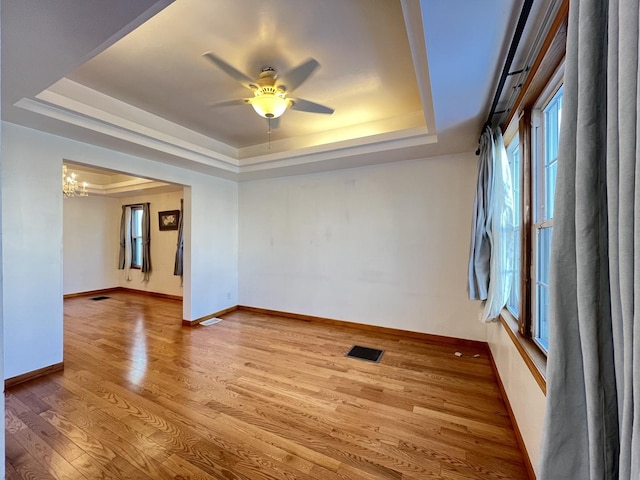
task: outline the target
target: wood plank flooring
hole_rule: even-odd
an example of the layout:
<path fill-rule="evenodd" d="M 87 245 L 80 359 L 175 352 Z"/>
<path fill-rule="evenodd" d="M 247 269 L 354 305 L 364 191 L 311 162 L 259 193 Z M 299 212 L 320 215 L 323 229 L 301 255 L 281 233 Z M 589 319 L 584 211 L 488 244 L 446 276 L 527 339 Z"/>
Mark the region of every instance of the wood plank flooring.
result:
<path fill-rule="evenodd" d="M 218 325 L 181 327 L 181 302 L 126 293 L 114 293 L 110 299 L 96 302 L 82 297 L 65 300 L 65 371 L 14 387 L 6 392 L 6 479 L 68 480 L 119 479 L 151 480 L 242 479 L 367 479 L 527 479 L 527 473 L 486 352 L 462 346 L 433 345 L 411 338 L 240 311 L 229 313 Z M 353 343 L 386 350 L 379 365 L 343 356 Z"/>

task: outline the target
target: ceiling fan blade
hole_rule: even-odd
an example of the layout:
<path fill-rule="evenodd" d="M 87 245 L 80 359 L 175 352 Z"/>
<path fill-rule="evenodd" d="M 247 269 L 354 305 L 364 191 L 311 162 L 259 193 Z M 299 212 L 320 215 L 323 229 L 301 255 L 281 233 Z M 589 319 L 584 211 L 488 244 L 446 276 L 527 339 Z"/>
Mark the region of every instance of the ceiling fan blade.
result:
<path fill-rule="evenodd" d="M 279 86 L 284 88 L 288 92 L 292 92 L 304 82 L 308 79 L 311 74 L 319 67 L 319 63 L 315 59 L 311 58 L 282 75 L 279 82 Z"/>
<path fill-rule="evenodd" d="M 253 90 L 255 84 L 254 80 L 249 77 L 217 56 L 211 52 L 208 52 L 202 55 L 207 58 L 219 68 L 231 77 L 240 82 L 244 86 L 248 88 Z"/>
<path fill-rule="evenodd" d="M 231 106 L 244 105 L 249 104 L 249 99 L 243 99 L 239 98 L 237 99 L 233 99 L 217 102 L 213 104 L 210 105 L 210 107 L 214 108 Z"/>
<path fill-rule="evenodd" d="M 317 103 L 302 99 L 296 98 L 290 98 L 291 104 L 291 109 L 294 110 L 303 111 L 312 113 L 329 114 L 334 114 L 334 109 Z"/>

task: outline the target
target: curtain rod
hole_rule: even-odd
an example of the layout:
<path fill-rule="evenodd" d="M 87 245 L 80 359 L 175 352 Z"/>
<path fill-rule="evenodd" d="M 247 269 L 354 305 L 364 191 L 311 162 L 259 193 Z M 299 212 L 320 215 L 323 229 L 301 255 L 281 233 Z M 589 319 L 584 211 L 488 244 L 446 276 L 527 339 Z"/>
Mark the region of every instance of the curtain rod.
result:
<path fill-rule="evenodd" d="M 487 120 L 483 126 L 482 131 L 488 126 L 491 126 L 491 122 L 496 111 L 497 104 L 501 96 L 507 77 L 514 74 L 521 73 L 526 69 L 522 69 L 516 72 L 509 72 L 510 69 L 517 50 L 533 4 L 533 0 L 525 0 L 523 5 L 503 68 L 492 103 Z M 479 155 L 479 149 L 475 152 Z"/>

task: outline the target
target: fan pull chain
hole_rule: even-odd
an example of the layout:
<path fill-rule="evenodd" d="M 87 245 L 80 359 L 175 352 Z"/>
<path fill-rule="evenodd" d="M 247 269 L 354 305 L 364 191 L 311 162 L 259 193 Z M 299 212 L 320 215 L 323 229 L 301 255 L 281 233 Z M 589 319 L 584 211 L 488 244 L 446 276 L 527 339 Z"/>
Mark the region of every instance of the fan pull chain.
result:
<path fill-rule="evenodd" d="M 271 118 L 267 118 L 268 122 L 268 148 L 270 151 L 271 147 Z"/>

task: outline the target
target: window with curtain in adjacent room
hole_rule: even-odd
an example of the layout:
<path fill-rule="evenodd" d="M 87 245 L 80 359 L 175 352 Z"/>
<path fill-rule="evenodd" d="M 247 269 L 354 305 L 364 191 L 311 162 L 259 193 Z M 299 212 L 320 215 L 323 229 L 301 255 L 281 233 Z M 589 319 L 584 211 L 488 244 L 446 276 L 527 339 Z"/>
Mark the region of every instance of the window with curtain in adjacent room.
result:
<path fill-rule="evenodd" d="M 131 268 L 135 268 L 139 269 L 142 268 L 143 244 L 142 222 L 143 218 L 143 210 L 142 206 L 132 206 L 131 209 Z"/>

